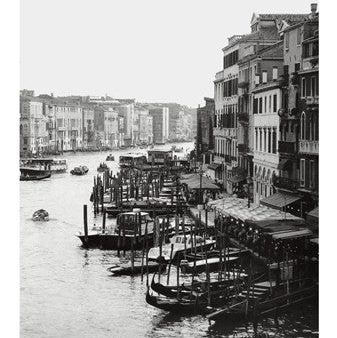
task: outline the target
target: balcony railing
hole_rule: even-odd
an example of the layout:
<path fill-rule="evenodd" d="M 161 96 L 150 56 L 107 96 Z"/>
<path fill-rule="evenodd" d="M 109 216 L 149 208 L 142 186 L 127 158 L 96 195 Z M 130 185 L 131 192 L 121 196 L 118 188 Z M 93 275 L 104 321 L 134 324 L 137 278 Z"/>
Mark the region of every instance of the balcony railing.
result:
<path fill-rule="evenodd" d="M 275 188 L 290 190 L 295 190 L 299 188 L 299 181 L 288 178 L 282 177 L 274 177 L 273 180 L 273 184 Z"/>
<path fill-rule="evenodd" d="M 301 140 L 299 142 L 299 152 L 302 153 L 314 155 L 318 155 L 319 153 L 319 141 Z"/>
<path fill-rule="evenodd" d="M 278 149 L 279 153 L 296 154 L 297 152 L 297 144 L 294 140 L 293 142 L 279 141 L 278 144 Z"/>

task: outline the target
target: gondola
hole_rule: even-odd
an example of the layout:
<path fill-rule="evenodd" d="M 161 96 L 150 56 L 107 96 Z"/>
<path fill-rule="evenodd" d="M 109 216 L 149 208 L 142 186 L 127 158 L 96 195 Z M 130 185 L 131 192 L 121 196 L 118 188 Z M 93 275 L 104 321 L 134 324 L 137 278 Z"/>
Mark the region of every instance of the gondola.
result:
<path fill-rule="evenodd" d="M 207 296 L 203 295 L 201 297 L 191 298 L 189 296 L 178 298 L 170 298 L 158 296 L 151 295 L 148 288 L 146 295 L 146 302 L 150 305 L 163 310 L 174 313 L 185 314 L 206 314 L 210 312 L 207 305 Z"/>
<path fill-rule="evenodd" d="M 120 264 L 122 265 L 117 264 L 108 268 L 107 270 L 116 276 L 127 275 L 133 275 L 140 274 L 142 271 L 142 267 L 144 273 L 149 272 L 149 273 L 158 272 L 160 264 L 156 262 L 148 262 L 148 265 L 143 265 L 139 262 L 135 262 L 133 269 L 131 265 L 132 264 Z M 161 270 L 163 273 L 166 269 L 166 264 L 162 264 L 161 266 Z"/>

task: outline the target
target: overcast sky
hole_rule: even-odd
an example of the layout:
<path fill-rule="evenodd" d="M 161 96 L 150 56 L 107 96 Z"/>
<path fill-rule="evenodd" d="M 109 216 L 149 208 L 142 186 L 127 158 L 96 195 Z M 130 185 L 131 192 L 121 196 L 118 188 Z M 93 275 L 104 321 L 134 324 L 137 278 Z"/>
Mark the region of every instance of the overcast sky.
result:
<path fill-rule="evenodd" d="M 21 34 L 20 47 L 21 79 L 20 88 L 35 89 L 36 94 L 52 92 L 56 95 L 108 95 L 118 98 L 135 98 L 139 101 L 166 102 L 176 102 L 193 106 L 203 103 L 203 96 L 213 96 L 213 80 L 216 72 L 222 70 L 222 48 L 226 45 L 228 36 L 250 32 L 250 20 L 253 13 L 309 13 L 311 1 L 299 0 L 288 0 L 276 1 L 266 0 L 244 1 L 208 0 L 21 0 Z"/>

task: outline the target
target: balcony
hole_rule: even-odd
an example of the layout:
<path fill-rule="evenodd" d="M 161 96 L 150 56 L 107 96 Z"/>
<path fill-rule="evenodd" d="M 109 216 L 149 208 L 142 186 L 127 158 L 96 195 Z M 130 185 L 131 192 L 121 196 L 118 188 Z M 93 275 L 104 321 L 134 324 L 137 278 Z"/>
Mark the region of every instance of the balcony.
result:
<path fill-rule="evenodd" d="M 224 72 L 223 70 L 218 72 L 217 72 L 215 76 L 215 81 L 218 81 L 223 79 L 224 77 Z"/>
<path fill-rule="evenodd" d="M 297 152 L 297 144 L 294 140 L 293 142 L 279 141 L 278 144 L 278 152 L 281 153 L 292 154 L 296 154 Z"/>
<path fill-rule="evenodd" d="M 248 146 L 245 144 L 238 144 L 237 149 L 238 147 L 238 153 L 247 153 L 249 150 Z"/>
<path fill-rule="evenodd" d="M 299 152 L 305 154 L 314 155 L 318 155 L 319 153 L 319 141 L 300 140 L 299 143 Z"/>
<path fill-rule="evenodd" d="M 288 178 L 282 177 L 276 177 L 276 175 L 273 179 L 273 184 L 275 188 L 288 190 L 292 191 L 298 189 L 299 187 L 299 181 Z"/>
<path fill-rule="evenodd" d="M 216 136 L 231 138 L 236 138 L 236 128 L 221 128 L 217 127 L 213 129 L 213 135 Z"/>
<path fill-rule="evenodd" d="M 319 103 L 319 97 L 317 96 L 306 96 L 308 97 L 303 97 L 304 101 L 305 99 L 305 103 L 307 106 L 318 105 Z"/>

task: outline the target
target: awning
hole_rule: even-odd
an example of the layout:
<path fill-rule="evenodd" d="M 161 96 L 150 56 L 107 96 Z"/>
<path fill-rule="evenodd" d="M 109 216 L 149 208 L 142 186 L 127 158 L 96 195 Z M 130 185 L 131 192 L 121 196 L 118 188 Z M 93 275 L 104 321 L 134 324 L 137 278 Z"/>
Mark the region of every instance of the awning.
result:
<path fill-rule="evenodd" d="M 283 208 L 301 199 L 302 198 L 298 195 L 290 194 L 283 192 L 278 192 L 260 201 L 261 204 L 266 206 L 280 210 L 283 210 Z"/>
<path fill-rule="evenodd" d="M 221 164 L 213 163 L 208 165 L 208 169 L 215 170 L 216 170 L 221 167 Z"/>
<path fill-rule="evenodd" d="M 228 178 L 229 181 L 233 183 L 238 183 L 243 181 L 247 178 L 246 177 L 241 175 L 238 175 Z"/>
<path fill-rule="evenodd" d="M 292 162 L 290 159 L 281 159 L 278 165 L 277 169 L 282 170 L 286 170 L 291 166 Z"/>
<path fill-rule="evenodd" d="M 275 234 L 272 235 L 272 238 L 276 240 L 279 239 L 285 240 L 286 239 L 291 239 L 295 238 L 311 236 L 313 232 L 308 229 L 302 229 L 302 230 L 286 232 Z"/>
<path fill-rule="evenodd" d="M 319 217 L 319 207 L 317 207 L 306 214 L 308 215 L 306 216 L 314 217 L 318 219 Z"/>
<path fill-rule="evenodd" d="M 200 183 L 200 175 L 196 174 L 194 174 L 194 175 L 186 179 L 182 179 L 181 182 L 182 183 L 187 185 L 189 189 L 193 190 L 194 189 L 210 190 L 219 190 L 220 188 L 216 185 L 209 179 L 206 177 L 202 176 L 201 181 Z"/>
<path fill-rule="evenodd" d="M 306 216 L 307 223 L 312 226 L 316 229 L 317 229 L 319 221 L 319 207 L 316 207 L 316 208 L 307 213 Z"/>

